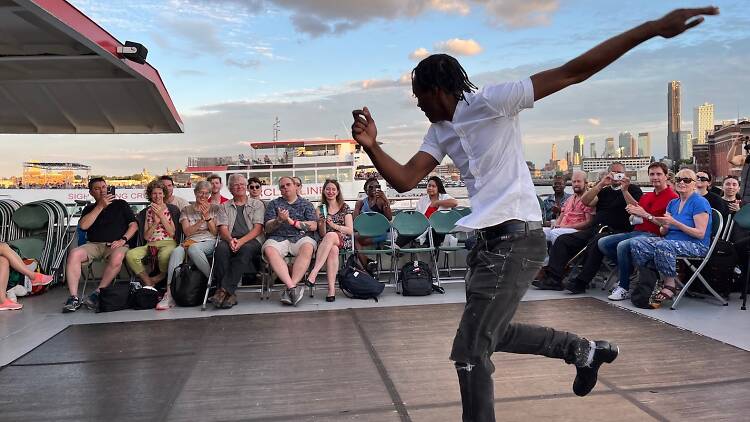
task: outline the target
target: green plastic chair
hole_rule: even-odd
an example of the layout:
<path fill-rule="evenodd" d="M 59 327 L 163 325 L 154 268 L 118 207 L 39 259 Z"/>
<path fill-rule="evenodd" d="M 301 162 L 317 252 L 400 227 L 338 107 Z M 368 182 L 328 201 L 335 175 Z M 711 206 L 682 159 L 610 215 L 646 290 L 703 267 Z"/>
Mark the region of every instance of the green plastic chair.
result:
<path fill-rule="evenodd" d="M 452 209 L 457 212 L 463 217 L 468 215 L 471 214 L 471 210 L 472 211 L 470 207 L 456 207 Z"/>
<path fill-rule="evenodd" d="M 431 215 L 429 220 L 432 227 L 436 233 L 446 235 L 456 233 L 456 222 L 463 217 L 460 213 L 454 210 L 438 210 Z M 443 268 L 448 274 L 450 278 L 452 269 L 449 265 L 449 255 L 465 248 L 464 244 L 459 243 L 457 246 L 447 246 L 437 245 L 438 253 L 442 253 L 445 255 L 445 259 Z"/>
<path fill-rule="evenodd" d="M 24 233 L 21 238 L 15 239 L 7 242 L 19 249 L 21 255 L 26 258 L 35 259 L 42 262 L 45 248 L 46 236 L 46 229 L 50 219 L 48 212 L 42 207 L 36 204 L 31 203 L 22 206 L 15 211 L 12 216 L 12 220 L 20 230 Z"/>
<path fill-rule="evenodd" d="M 369 238 L 384 236 L 388 239 L 392 237 L 393 230 L 390 221 L 383 215 L 376 212 L 365 212 L 358 215 L 354 222 L 354 241 L 362 237 Z M 360 253 L 368 256 L 373 255 L 381 256 L 393 252 L 393 244 L 386 247 L 381 247 L 377 246 L 372 249 L 364 249 L 355 250 L 354 253 Z"/>
<path fill-rule="evenodd" d="M 408 253 L 412 255 L 412 261 L 414 258 L 414 254 L 426 252 L 429 253 L 435 273 L 436 279 L 439 287 L 440 281 L 436 257 L 437 256 L 434 244 L 430 222 L 423 214 L 417 211 L 403 211 L 394 217 L 392 225 L 394 230 L 400 235 L 412 237 L 417 237 L 427 232 L 428 245 L 421 247 L 403 248 L 399 248 L 397 252 L 402 253 Z M 397 292 L 399 291 L 399 284 L 397 268 L 398 260 L 397 255 L 392 261 L 396 280 Z M 394 256 L 396 252 L 394 248 Z"/>

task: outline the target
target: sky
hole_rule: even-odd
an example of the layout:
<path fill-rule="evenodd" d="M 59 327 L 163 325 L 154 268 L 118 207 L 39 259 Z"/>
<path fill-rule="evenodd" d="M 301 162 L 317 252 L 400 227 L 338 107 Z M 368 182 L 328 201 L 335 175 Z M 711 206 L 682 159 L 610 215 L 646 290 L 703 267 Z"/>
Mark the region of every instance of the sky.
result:
<path fill-rule="evenodd" d="M 386 151 L 403 163 L 417 151 L 429 124 L 412 97 L 409 74 L 420 59 L 431 53 L 446 52 L 458 58 L 476 86 L 522 78 L 561 65 L 604 40 L 648 20 L 659 18 L 673 8 L 707 6 L 701 1 L 519 0 L 373 0 L 349 2 L 330 0 L 68 0 L 122 42 L 130 39 L 148 47 L 148 62 L 158 70 L 184 122 L 184 134 L 148 135 L 4 135 L 4 154 L 0 158 L 1 176 L 20 175 L 23 160 L 74 161 L 90 165 L 94 174 L 127 175 L 145 168 L 154 173 L 186 166 L 187 157 L 249 154 L 248 141 L 272 141 L 274 118 L 280 119 L 279 139 L 350 138 L 351 110 L 368 105 L 379 128 L 378 138 Z M 550 158 L 551 143 L 557 143 L 560 156 L 572 148 L 574 135 L 584 134 L 587 154 L 592 141 L 600 154 L 604 149 L 604 139 L 625 132 L 651 132 L 653 155 L 661 157 L 666 153 L 667 83 L 672 80 L 682 81 L 682 126 L 692 131 L 692 108 L 705 102 L 715 103 L 716 121 L 749 115 L 747 54 L 750 37 L 750 19 L 742 0 L 715 1 L 722 13 L 675 39 L 651 39 L 590 79 L 537 102 L 532 109 L 522 111 L 520 119 L 526 158 L 540 166 Z"/>

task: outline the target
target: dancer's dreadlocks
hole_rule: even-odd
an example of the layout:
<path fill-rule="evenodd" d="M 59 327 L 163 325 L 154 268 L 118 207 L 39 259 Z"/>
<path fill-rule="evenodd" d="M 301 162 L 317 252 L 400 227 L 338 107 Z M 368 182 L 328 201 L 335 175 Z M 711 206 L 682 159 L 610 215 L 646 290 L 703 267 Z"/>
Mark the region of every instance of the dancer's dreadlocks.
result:
<path fill-rule="evenodd" d="M 472 92 L 478 88 L 469 80 L 466 72 L 455 58 L 446 54 L 434 54 L 422 60 L 412 71 L 412 80 L 414 85 L 421 90 L 428 90 L 434 88 L 438 88 L 450 93 L 459 101 L 465 100 L 464 92 Z"/>

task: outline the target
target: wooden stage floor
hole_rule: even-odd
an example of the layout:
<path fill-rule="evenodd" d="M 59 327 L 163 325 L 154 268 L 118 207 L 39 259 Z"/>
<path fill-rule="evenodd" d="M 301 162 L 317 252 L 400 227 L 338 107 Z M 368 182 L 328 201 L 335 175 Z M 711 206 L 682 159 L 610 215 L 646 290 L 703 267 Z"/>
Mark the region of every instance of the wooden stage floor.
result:
<path fill-rule="evenodd" d="M 460 400 L 455 372 L 447 355 L 464 305 L 460 304 L 428 305 L 228 316 L 152 321 L 73 325 L 0 370 L 0 421 L 399 421 L 460 421 Z M 504 421 L 552 421 L 748 420 L 750 415 L 750 356 L 749 352 L 589 298 L 521 302 L 516 321 L 543 324 L 553 320 L 555 328 L 569 330 L 592 339 L 604 338 L 617 342 L 622 352 L 616 363 L 602 367 L 598 387 L 586 398 L 575 397 L 570 388 L 576 369 L 559 361 L 536 356 L 495 354 L 496 417 Z"/>

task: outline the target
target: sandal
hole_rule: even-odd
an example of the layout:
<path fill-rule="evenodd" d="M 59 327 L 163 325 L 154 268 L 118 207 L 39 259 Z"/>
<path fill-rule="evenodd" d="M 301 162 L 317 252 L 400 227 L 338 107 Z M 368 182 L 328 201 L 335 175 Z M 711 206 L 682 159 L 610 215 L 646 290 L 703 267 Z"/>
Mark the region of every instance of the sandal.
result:
<path fill-rule="evenodd" d="M 656 304 L 660 304 L 665 301 L 671 300 L 677 294 L 677 290 L 675 286 L 664 285 L 654 298 L 653 302 Z"/>
<path fill-rule="evenodd" d="M 336 298 L 335 294 L 334 296 L 326 296 L 326 302 L 334 302 Z"/>
<path fill-rule="evenodd" d="M 310 279 L 305 279 L 304 282 L 305 286 L 309 287 L 310 288 L 314 288 L 316 284 L 316 283 L 309 280 Z"/>

